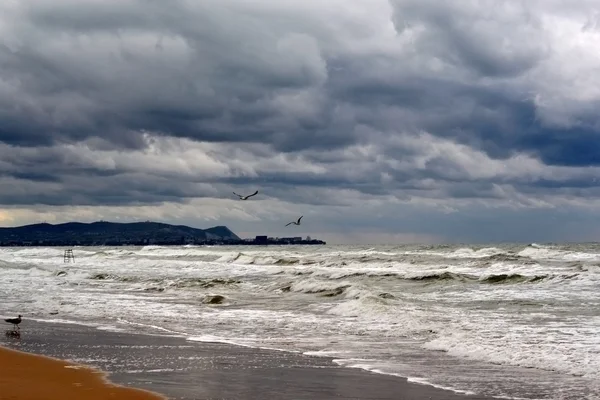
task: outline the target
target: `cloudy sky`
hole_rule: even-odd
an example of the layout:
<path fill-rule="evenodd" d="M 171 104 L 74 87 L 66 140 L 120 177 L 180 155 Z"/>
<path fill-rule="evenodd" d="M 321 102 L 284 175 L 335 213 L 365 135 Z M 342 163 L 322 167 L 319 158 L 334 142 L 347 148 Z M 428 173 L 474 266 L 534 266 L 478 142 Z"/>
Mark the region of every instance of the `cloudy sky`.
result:
<path fill-rule="evenodd" d="M 595 0 L 6 0 L 0 3 L 0 226 L 13 226 L 37 222 L 154 220 L 203 228 L 224 224 L 240 235 L 311 235 L 334 243 L 598 241 L 600 235 L 600 3 Z M 237 201 L 231 192 L 248 193 L 261 190 L 251 201 Z M 282 226 L 304 214 L 302 226 Z"/>

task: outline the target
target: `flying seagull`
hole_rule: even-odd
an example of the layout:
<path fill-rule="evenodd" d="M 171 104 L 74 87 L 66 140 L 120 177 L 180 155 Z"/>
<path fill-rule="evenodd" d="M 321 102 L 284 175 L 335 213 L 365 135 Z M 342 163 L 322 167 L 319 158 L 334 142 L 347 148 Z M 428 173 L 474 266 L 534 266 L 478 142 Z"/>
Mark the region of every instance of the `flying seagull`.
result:
<path fill-rule="evenodd" d="M 22 315 L 18 315 L 18 318 L 13 318 L 5 319 L 5 323 L 6 322 L 13 324 L 18 330 L 19 327 L 17 326 L 21 323 L 22 319 L 21 320 Z"/>
<path fill-rule="evenodd" d="M 290 222 L 284 226 L 288 226 L 292 224 L 296 225 L 300 225 L 302 223 L 300 222 L 303 217 L 302 215 L 297 221 L 294 221 Z"/>
<path fill-rule="evenodd" d="M 252 194 L 244 196 L 238 194 L 234 192 L 232 193 L 234 194 L 240 198 L 240 200 L 246 200 L 251 197 L 256 195 L 257 193 L 258 195 L 258 190 L 257 190 Z"/>

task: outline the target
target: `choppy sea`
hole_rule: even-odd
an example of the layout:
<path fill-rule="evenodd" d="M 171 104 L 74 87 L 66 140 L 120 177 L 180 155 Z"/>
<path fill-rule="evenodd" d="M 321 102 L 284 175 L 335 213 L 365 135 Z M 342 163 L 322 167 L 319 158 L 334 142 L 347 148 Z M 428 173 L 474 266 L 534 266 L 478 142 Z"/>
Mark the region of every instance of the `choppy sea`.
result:
<path fill-rule="evenodd" d="M 340 365 L 405 377 L 412 381 L 462 392 L 517 399 L 600 399 L 600 244 L 544 245 L 531 244 L 487 246 L 296 246 L 236 247 L 216 246 L 74 247 L 75 263 L 64 263 L 62 247 L 0 248 L 0 315 L 12 317 L 21 312 L 25 319 L 93 325 L 100 329 L 183 336 L 192 341 L 220 342 L 332 357 Z"/>

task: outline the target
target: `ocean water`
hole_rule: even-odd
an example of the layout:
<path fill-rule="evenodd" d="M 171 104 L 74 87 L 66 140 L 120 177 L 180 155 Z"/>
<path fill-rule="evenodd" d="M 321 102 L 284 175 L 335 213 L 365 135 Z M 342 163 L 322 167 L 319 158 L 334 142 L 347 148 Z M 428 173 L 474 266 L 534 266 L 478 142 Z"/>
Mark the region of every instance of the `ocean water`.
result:
<path fill-rule="evenodd" d="M 332 357 L 340 365 L 405 377 L 412 381 L 462 392 L 517 399 L 600 399 L 600 245 L 530 245 L 485 246 L 278 246 L 260 247 L 192 246 L 170 247 L 74 247 L 75 263 L 63 263 L 63 248 L 0 248 L 0 299 L 3 317 L 22 313 L 26 319 L 80 323 L 104 329 L 182 336 L 191 341 L 212 341 Z"/>

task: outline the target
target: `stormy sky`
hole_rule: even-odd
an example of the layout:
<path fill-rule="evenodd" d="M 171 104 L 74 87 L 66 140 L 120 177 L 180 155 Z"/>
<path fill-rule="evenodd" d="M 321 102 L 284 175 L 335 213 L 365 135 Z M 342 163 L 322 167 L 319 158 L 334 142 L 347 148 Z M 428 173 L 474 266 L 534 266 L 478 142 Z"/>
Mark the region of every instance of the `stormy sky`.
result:
<path fill-rule="evenodd" d="M 240 235 L 311 236 L 337 243 L 385 243 L 597 241 L 600 236 L 600 4 L 595 0 L 252 0 L 8 0 L 0 2 L 0 226 L 13 226 L 37 222 L 154 220 L 203 228 L 224 224 Z M 231 192 L 250 193 L 257 188 L 261 193 L 250 201 L 239 202 Z M 302 226 L 282 226 L 304 214 Z"/>

